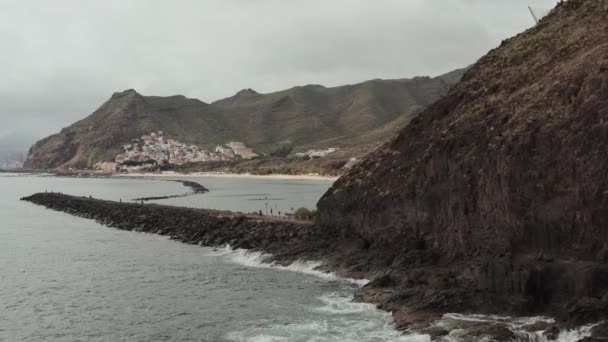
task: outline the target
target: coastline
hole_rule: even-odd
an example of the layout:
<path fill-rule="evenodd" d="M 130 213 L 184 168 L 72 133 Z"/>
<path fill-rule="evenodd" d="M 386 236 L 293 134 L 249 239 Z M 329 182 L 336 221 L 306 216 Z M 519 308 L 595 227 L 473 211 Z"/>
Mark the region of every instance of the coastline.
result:
<path fill-rule="evenodd" d="M 153 204 L 126 203 L 53 193 L 39 193 L 20 199 L 57 211 L 80 217 L 94 220 L 103 225 L 119 229 L 163 235 L 187 244 L 211 247 L 221 247 L 229 245 L 233 250 L 248 250 L 266 255 L 263 261 L 281 267 L 303 262 L 316 262 L 320 273 L 331 273 L 362 285 L 354 294 L 355 301 L 374 304 L 378 308 L 392 313 L 395 328 L 406 335 L 411 333 L 429 335 L 434 342 L 454 331 L 465 330 L 468 337 L 487 337 L 498 342 L 518 340 L 525 341 L 532 337 L 567 334 L 576 334 L 581 337 L 589 337 L 596 329 L 605 329 L 603 322 L 583 313 L 579 322 L 558 319 L 541 319 L 537 310 L 517 313 L 506 311 L 490 312 L 486 309 L 478 308 L 474 311 L 462 304 L 446 301 L 447 292 L 443 292 L 439 298 L 426 298 L 418 296 L 413 285 L 406 288 L 399 288 L 394 280 L 402 270 L 387 262 L 385 253 L 387 248 L 376 249 L 364 247 L 358 239 L 344 238 L 317 224 L 302 224 L 295 222 L 261 220 L 256 217 L 237 212 L 190 208 Z M 447 316 L 449 324 L 445 329 L 434 325 L 438 321 L 445 322 Z M 445 268 L 434 269 L 430 267 L 424 270 L 444 274 Z M 433 307 L 425 307 L 421 305 L 433 299 Z M 458 294 L 467 298 L 467 290 Z M 480 321 L 480 315 L 492 315 Z M 424 282 L 425 289 L 434 284 Z M 445 314 L 450 312 L 463 312 L 463 314 Z M 492 292 L 492 296 L 500 295 Z"/>
<path fill-rule="evenodd" d="M 176 177 L 178 178 L 235 178 L 258 179 L 285 180 L 306 180 L 329 181 L 335 182 L 339 177 L 335 176 L 307 175 L 291 175 L 281 174 L 257 175 L 246 173 L 241 174 L 204 172 L 190 173 L 164 172 L 162 173 L 151 173 L 117 174 L 110 176 L 113 177 L 140 178 Z"/>

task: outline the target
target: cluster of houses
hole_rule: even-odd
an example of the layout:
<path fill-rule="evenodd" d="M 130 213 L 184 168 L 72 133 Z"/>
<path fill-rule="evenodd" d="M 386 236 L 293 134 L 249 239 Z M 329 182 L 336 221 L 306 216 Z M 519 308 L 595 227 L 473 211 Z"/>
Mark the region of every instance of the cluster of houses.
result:
<path fill-rule="evenodd" d="M 0 156 L 0 168 L 12 169 L 21 168 L 23 165 L 25 158 L 26 158 L 25 153 L 12 153 L 2 156 Z"/>
<path fill-rule="evenodd" d="M 110 173 L 120 171 L 124 171 L 128 172 L 151 168 L 163 164 L 181 165 L 185 163 L 230 160 L 238 158 L 249 159 L 259 156 L 253 150 L 241 142 L 231 142 L 223 146 L 217 146 L 214 151 L 209 151 L 194 145 L 184 144 L 174 139 L 165 139 L 162 131 L 148 133 L 139 139 L 133 139 L 131 143 L 123 145 L 124 152 L 117 155 L 114 162 L 104 162 L 96 164 L 96 168 L 101 171 Z"/>
<path fill-rule="evenodd" d="M 17 169 L 23 167 L 23 161 L 13 160 L 2 160 L 4 161 L 0 161 L 0 168 L 11 169 Z"/>
<path fill-rule="evenodd" d="M 311 150 L 304 152 L 299 153 L 295 153 L 294 156 L 298 158 L 313 159 L 322 158 L 328 156 L 328 155 L 337 151 L 337 148 L 329 148 L 325 150 Z"/>

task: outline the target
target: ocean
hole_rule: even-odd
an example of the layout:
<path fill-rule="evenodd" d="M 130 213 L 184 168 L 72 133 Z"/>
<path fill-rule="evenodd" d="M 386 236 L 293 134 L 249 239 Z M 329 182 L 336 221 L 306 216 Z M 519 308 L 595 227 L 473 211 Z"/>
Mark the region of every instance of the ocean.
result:
<path fill-rule="evenodd" d="M 225 247 L 216 249 L 187 245 L 154 235 L 107 228 L 93 221 L 49 210 L 18 199 L 41 190 L 107 199 L 127 201 L 139 197 L 181 194 L 190 191 L 181 184 L 164 179 L 82 178 L 66 178 L 29 175 L 0 174 L 0 341 L 290 341 L 426 341 L 424 336 L 403 336 L 393 329 L 390 314 L 378 310 L 372 305 L 352 302 L 352 293 L 362 284 L 317 271 L 312 263 L 299 263 L 286 267 L 264 264 L 262 255 Z M 285 212 L 298 207 L 314 208 L 316 201 L 330 185 L 331 181 L 249 179 L 245 178 L 189 178 L 211 189 L 207 194 L 156 201 L 165 204 L 244 211 L 266 210 L 266 204 L 275 211 Z"/>
<path fill-rule="evenodd" d="M 184 244 L 157 235 L 119 230 L 102 226 L 94 221 L 52 211 L 18 199 L 36 192 L 49 191 L 120 201 L 131 201 L 135 198 L 185 194 L 190 190 L 172 179 L 74 178 L 0 173 L 0 342 L 146 341 L 273 342 L 388 342 L 430 342 L 430 336 L 396 331 L 389 313 L 378 310 L 374 305 L 352 302 L 353 294 L 366 281 L 345 279 L 317 270 L 318 262 L 297 262 L 289 266 L 269 264 L 262 253 L 233 249 L 229 246 L 210 248 Z M 211 191 L 200 195 L 153 201 L 161 204 L 248 212 L 269 211 L 286 213 L 301 207 L 314 208 L 317 201 L 331 185 L 331 181 L 234 178 L 202 178 L 187 178 L 203 185 Z M 542 331 L 526 331 L 525 326 L 539 321 L 552 322 L 551 317 L 516 318 L 446 313 L 434 326 L 451 331 L 441 342 L 472 342 L 480 339 L 468 336 L 462 326 L 502 324 L 517 335 L 516 341 L 545 342 Z M 592 325 L 561 332 L 556 342 L 575 342 L 590 334 Z"/>

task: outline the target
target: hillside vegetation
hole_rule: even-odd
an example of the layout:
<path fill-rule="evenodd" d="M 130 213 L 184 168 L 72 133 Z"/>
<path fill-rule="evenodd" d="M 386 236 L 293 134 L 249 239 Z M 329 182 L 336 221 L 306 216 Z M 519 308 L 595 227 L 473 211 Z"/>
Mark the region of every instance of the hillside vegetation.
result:
<path fill-rule="evenodd" d="M 231 97 L 209 104 L 182 96 L 159 97 L 155 96 L 144 96 L 131 89 L 115 94 L 94 113 L 57 133 L 38 142 L 31 148 L 26 166 L 32 168 L 77 168 L 91 166 L 97 161 L 110 160 L 120 151 L 121 145 L 150 131 L 163 130 L 166 136 L 188 143 L 209 146 L 234 141 L 242 141 L 262 152 L 271 150 L 281 145 L 291 145 L 295 151 L 317 146 L 324 147 L 330 145 L 349 149 L 353 148 L 351 155 L 363 155 L 388 138 L 387 134 L 395 133 L 421 108 L 429 105 L 446 93 L 452 83 L 464 71 L 458 70 L 445 76 L 395 80 L 373 80 L 359 84 L 329 88 L 316 85 L 303 86 L 268 94 L 260 94 L 250 89 L 243 90 Z"/>

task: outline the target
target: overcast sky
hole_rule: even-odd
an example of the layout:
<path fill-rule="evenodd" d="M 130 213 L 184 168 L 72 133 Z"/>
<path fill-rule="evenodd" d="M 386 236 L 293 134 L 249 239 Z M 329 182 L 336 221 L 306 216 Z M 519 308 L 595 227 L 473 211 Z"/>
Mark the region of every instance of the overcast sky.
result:
<path fill-rule="evenodd" d="M 229 96 L 243 88 L 266 92 L 312 83 L 330 86 L 355 83 L 374 78 L 400 78 L 421 75 L 437 75 L 472 63 L 501 41 L 531 26 L 533 22 L 527 10 L 528 5 L 550 8 L 556 0 L 214 0 L 88 0 L 0 0 L 0 136 L 16 132 L 25 137 L 39 138 L 55 132 L 92 112 L 114 92 L 134 88 L 144 95 L 166 95 L 181 94 L 208 102 Z"/>

